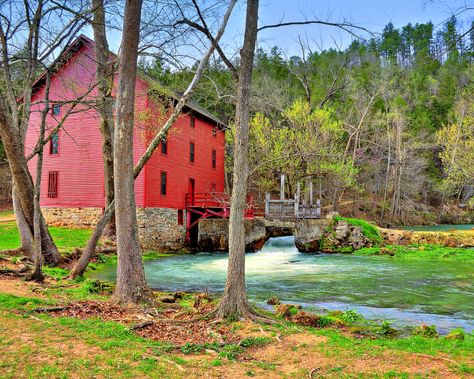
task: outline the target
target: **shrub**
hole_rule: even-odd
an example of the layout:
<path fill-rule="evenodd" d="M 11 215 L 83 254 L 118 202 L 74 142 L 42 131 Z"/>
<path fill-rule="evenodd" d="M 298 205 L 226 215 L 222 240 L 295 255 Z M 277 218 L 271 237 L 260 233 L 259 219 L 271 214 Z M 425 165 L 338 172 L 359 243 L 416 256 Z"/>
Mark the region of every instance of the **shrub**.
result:
<path fill-rule="evenodd" d="M 375 244 L 379 244 L 383 241 L 380 233 L 377 227 L 370 223 L 364 220 L 352 218 L 347 218 L 339 216 L 335 216 L 335 221 L 343 220 L 347 222 L 353 226 L 357 226 L 361 228 L 363 235 L 373 243 Z"/>

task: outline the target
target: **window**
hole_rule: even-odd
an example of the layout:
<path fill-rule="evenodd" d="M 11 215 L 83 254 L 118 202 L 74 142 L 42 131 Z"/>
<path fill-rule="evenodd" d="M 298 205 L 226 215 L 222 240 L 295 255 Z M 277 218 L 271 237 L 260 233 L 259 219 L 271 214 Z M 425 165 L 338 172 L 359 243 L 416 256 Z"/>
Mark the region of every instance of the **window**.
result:
<path fill-rule="evenodd" d="M 166 195 L 167 191 L 167 173 L 165 172 L 161 172 L 161 195 L 164 196 Z"/>
<path fill-rule="evenodd" d="M 218 127 L 217 123 L 215 127 L 213 127 L 213 136 L 216 137 L 217 135 Z"/>
<path fill-rule="evenodd" d="M 60 113 L 60 105 L 58 104 L 53 104 L 52 109 L 52 114 L 55 115 L 59 115 Z"/>
<path fill-rule="evenodd" d="M 57 198 L 58 196 L 58 171 L 50 171 L 48 174 L 48 195 L 47 193 L 48 198 Z"/>
<path fill-rule="evenodd" d="M 215 170 L 216 166 L 216 159 L 217 161 L 216 154 L 216 150 L 212 150 L 212 168 L 214 168 Z"/>
<path fill-rule="evenodd" d="M 189 158 L 191 163 L 194 163 L 195 161 L 195 146 L 193 142 L 191 142 L 190 145 L 190 158 Z"/>
<path fill-rule="evenodd" d="M 167 155 L 167 141 L 163 141 L 161 144 L 161 152 L 163 155 Z"/>
<path fill-rule="evenodd" d="M 216 182 L 212 182 L 211 185 L 211 192 L 215 192 L 217 191 L 217 187 Z"/>
<path fill-rule="evenodd" d="M 195 126 L 195 118 L 194 116 L 190 116 L 190 126 L 194 128 Z"/>
<path fill-rule="evenodd" d="M 178 210 L 178 225 L 183 225 L 184 223 L 184 217 L 183 210 Z"/>
<path fill-rule="evenodd" d="M 58 154 L 59 152 L 59 136 L 58 132 L 56 132 L 52 134 L 50 142 L 50 153 L 51 155 Z"/>

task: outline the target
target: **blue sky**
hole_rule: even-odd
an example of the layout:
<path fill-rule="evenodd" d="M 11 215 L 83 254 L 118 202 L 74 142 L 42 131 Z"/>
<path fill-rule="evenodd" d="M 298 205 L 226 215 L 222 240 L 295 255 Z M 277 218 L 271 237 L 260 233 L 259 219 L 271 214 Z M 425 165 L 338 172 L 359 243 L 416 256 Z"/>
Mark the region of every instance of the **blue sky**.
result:
<path fill-rule="evenodd" d="M 383 28 L 388 22 L 392 22 L 396 27 L 401 27 L 409 23 L 421 23 L 431 20 L 435 26 L 443 22 L 467 3 L 474 7 L 474 0 L 441 0 L 437 1 L 421 0 L 312 0 L 261 0 L 260 13 L 260 24 L 270 24 L 282 21 L 289 21 L 316 18 L 332 21 L 341 21 L 345 20 L 364 27 L 374 32 L 381 32 Z M 264 48 L 276 45 L 281 47 L 290 54 L 298 52 L 297 40 L 299 35 L 314 45 L 315 49 L 318 45 L 324 48 L 334 47 L 338 45 L 347 46 L 353 37 L 342 31 L 329 27 L 314 26 L 289 27 L 264 31 L 259 35 L 259 46 Z M 226 41 L 230 43 L 228 35 L 242 35 L 245 12 L 245 8 L 242 3 L 233 14 L 230 26 L 226 33 Z M 474 19 L 474 10 L 459 16 L 462 23 L 466 24 Z"/>
<path fill-rule="evenodd" d="M 410 22 L 414 24 L 432 21 L 436 29 L 440 29 L 442 25 L 452 14 L 456 14 L 462 7 L 467 5 L 474 8 L 474 0 L 260 0 L 260 15 L 259 26 L 275 23 L 308 19 L 317 19 L 334 22 L 347 21 L 366 28 L 375 33 L 380 33 L 387 23 L 391 22 L 397 27 L 401 27 Z M 332 27 L 310 25 L 308 26 L 294 26 L 282 28 L 265 30 L 259 33 L 258 46 L 265 49 L 269 49 L 274 46 L 279 46 L 288 57 L 299 53 L 300 49 L 297 41 L 300 37 L 309 43 L 312 50 L 347 47 L 353 37 L 347 33 Z M 245 0 L 239 0 L 230 19 L 229 24 L 221 43 L 224 48 L 230 55 L 237 53 L 242 42 L 245 18 Z M 474 11 L 470 10 L 459 15 L 460 26 L 464 29 L 474 20 Z M 120 33 L 114 31 L 109 36 L 109 40 L 112 50 L 117 51 L 120 43 Z M 198 59 L 201 55 L 195 51 L 195 55 Z M 88 27 L 87 34 L 92 35 Z"/>

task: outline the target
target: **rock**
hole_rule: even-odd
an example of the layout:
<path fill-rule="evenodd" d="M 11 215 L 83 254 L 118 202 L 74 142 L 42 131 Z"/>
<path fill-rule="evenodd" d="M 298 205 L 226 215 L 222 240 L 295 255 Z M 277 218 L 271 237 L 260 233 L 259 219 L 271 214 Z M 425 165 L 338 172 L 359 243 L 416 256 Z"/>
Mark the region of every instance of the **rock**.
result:
<path fill-rule="evenodd" d="M 177 292 L 175 292 L 173 296 L 175 300 L 182 299 L 186 294 L 185 292 L 179 291 Z"/>
<path fill-rule="evenodd" d="M 296 314 L 291 316 L 290 320 L 295 323 L 299 324 L 299 325 L 316 327 L 320 326 L 320 323 L 321 317 L 318 315 L 302 311 Z"/>
<path fill-rule="evenodd" d="M 274 297 L 270 298 L 267 302 L 267 304 L 272 305 L 277 305 L 281 304 L 280 300 L 276 297 Z"/>
<path fill-rule="evenodd" d="M 279 304 L 276 309 L 276 315 L 288 319 L 293 315 L 296 314 L 301 307 L 300 305 L 286 304 Z"/>
<path fill-rule="evenodd" d="M 385 247 L 381 247 L 383 248 L 380 248 L 379 255 L 386 255 L 393 256 L 396 254 L 389 249 Z"/>
<path fill-rule="evenodd" d="M 176 298 L 172 297 L 164 297 L 159 300 L 163 303 L 174 303 L 176 302 Z"/>
<path fill-rule="evenodd" d="M 444 337 L 445 339 L 454 340 L 464 340 L 465 338 L 465 334 L 463 330 L 454 330 Z"/>
<path fill-rule="evenodd" d="M 329 226 L 332 221 L 325 219 L 304 219 L 300 220 L 297 220 L 295 224 L 295 244 L 299 252 L 317 252 L 321 251 L 321 244 L 323 240 L 324 235 Z"/>

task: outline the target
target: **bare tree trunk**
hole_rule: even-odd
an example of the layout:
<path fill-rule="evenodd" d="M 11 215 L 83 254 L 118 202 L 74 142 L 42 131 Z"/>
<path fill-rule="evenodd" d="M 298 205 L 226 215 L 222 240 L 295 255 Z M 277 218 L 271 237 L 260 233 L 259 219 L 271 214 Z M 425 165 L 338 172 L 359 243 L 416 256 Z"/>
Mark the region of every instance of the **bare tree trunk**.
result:
<path fill-rule="evenodd" d="M 114 180 L 113 145 L 114 133 L 112 89 L 113 83 L 113 75 L 114 71 L 113 64 L 110 60 L 108 43 L 106 35 L 104 0 L 92 0 L 93 16 L 92 28 L 94 33 L 96 65 L 96 73 L 98 84 L 98 98 L 97 103 L 100 120 L 100 129 L 102 136 L 102 151 L 104 171 L 105 209 L 110 205 L 114 198 Z M 104 233 L 107 237 L 112 238 L 115 236 L 115 220 L 112 214 L 111 220 L 107 223 Z"/>
<path fill-rule="evenodd" d="M 390 127 L 388 123 L 387 124 L 387 139 L 388 147 L 387 162 L 385 180 L 384 187 L 384 191 L 382 204 L 382 208 L 380 218 L 380 224 L 382 224 L 384 219 L 385 213 L 385 207 L 387 199 L 388 193 L 388 189 L 390 174 L 390 167 L 392 163 L 391 160 L 391 151 L 392 147 L 391 146 Z"/>
<path fill-rule="evenodd" d="M 250 93 L 254 55 L 257 36 L 258 8 L 259 0 L 247 0 L 246 25 L 243 46 L 241 50 L 241 57 L 236 110 L 236 132 L 234 156 L 233 190 L 231 200 L 231 209 L 229 225 L 229 256 L 227 278 L 224 294 L 217 311 L 217 317 L 222 318 L 234 316 L 252 319 L 257 317 L 248 302 L 245 285 L 245 245 L 244 212 L 246 205 L 247 183 L 249 170 L 248 155 Z"/>
<path fill-rule="evenodd" d="M 142 0 L 127 0 L 125 6 L 122 42 L 119 64 L 117 99 L 116 126 L 114 157 L 114 182 L 116 190 L 116 200 L 115 204 L 117 249 L 118 260 L 117 269 L 117 281 L 114 294 L 114 298 L 120 302 L 129 303 L 149 302 L 152 298 L 152 294 L 146 283 L 137 226 L 134 185 L 133 162 L 133 140 L 135 89 Z"/>
<path fill-rule="evenodd" d="M 43 166 L 45 130 L 46 128 L 47 116 L 50 108 L 49 103 L 50 85 L 51 79 L 50 72 L 47 72 L 46 80 L 44 104 L 41 114 L 41 120 L 38 141 L 39 151 L 37 159 L 37 163 L 34 193 L 34 223 L 33 228 L 35 253 L 34 262 L 34 269 L 29 279 L 41 282 L 45 279 L 42 270 L 43 265 L 42 244 L 42 223 L 41 219 L 42 217 L 40 205 L 41 185 L 41 179 Z"/>
<path fill-rule="evenodd" d="M 165 140 L 169 130 L 177 119 L 185 105 L 187 100 L 196 86 L 200 79 L 209 60 L 225 30 L 228 20 L 237 1 L 238 0 L 231 0 L 220 27 L 209 49 L 200 62 L 198 67 L 192 80 L 178 102 L 169 118 L 157 134 L 150 143 L 146 150 L 134 168 L 134 179 L 137 177 L 160 143 Z M 115 199 L 106 209 L 104 213 L 95 228 L 93 234 L 90 238 L 80 258 L 71 271 L 70 278 L 74 278 L 83 275 L 86 269 L 88 264 L 92 258 L 96 247 L 102 233 L 114 213 Z"/>
<path fill-rule="evenodd" d="M 19 200 L 18 196 L 16 193 L 16 188 L 13 182 L 12 193 L 13 206 L 17 225 L 20 237 L 20 241 L 21 245 L 19 249 L 32 260 L 34 259 L 34 238 L 30 228 L 26 220 L 22 209 Z"/>

